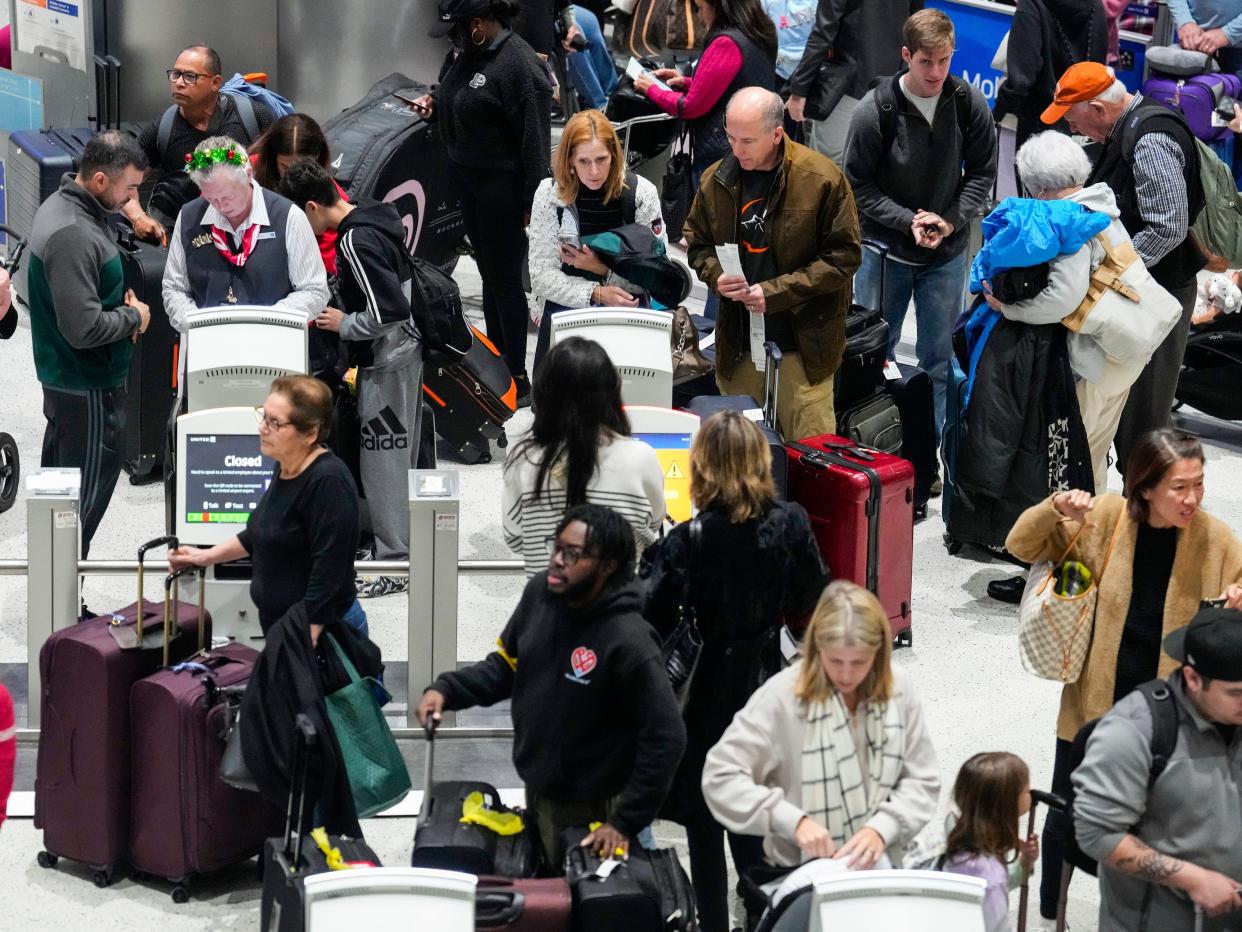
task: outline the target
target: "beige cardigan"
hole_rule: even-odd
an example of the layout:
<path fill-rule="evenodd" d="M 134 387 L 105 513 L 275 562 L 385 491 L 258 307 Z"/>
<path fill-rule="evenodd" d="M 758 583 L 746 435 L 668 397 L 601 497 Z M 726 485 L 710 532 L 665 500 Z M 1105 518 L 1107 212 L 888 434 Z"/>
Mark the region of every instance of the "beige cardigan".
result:
<path fill-rule="evenodd" d="M 1091 646 L 1079 680 L 1063 688 L 1057 729 L 1059 738 L 1072 741 L 1079 729 L 1088 721 L 1103 715 L 1112 705 L 1117 660 L 1123 628 L 1130 604 L 1137 526 L 1125 512 L 1126 499 L 1112 492 L 1097 498 L 1072 555 L 1095 573 L 1101 569 L 1114 527 L 1118 531 L 1111 557 L 1098 580 L 1099 594 Z M 1185 529 L 1180 531 L 1165 603 L 1163 631 L 1165 635 L 1186 625 L 1198 609 L 1201 600 L 1217 598 L 1232 583 L 1242 582 L 1242 543 L 1222 521 L 1200 510 Z M 1007 536 L 1006 548 L 1018 558 L 1030 562 L 1059 559 L 1079 525 L 1062 516 L 1053 506 L 1051 497 L 1025 510 Z M 1175 659 L 1162 654 L 1157 675 L 1165 677 L 1178 667 Z"/>
<path fill-rule="evenodd" d="M 802 662 L 797 662 L 765 682 L 739 711 L 719 742 L 709 751 L 702 775 L 702 789 L 711 814 L 727 829 L 736 833 L 763 836 L 766 856 L 776 865 L 796 866 L 804 860 L 793 834 L 804 813 L 801 804 L 802 782 L 801 767 L 806 709 L 794 693 Z M 905 847 L 935 814 L 940 788 L 939 769 L 920 705 L 904 671 L 893 667 L 894 695 L 904 727 L 905 745 L 896 787 L 865 823 L 884 839 L 888 856 L 899 867 Z"/>

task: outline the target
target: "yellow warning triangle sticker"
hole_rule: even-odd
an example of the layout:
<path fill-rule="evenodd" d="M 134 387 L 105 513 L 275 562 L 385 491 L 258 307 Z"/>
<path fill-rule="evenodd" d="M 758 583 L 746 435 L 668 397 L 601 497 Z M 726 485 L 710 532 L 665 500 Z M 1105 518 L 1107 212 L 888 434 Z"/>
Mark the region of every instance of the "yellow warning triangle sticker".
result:
<path fill-rule="evenodd" d="M 684 479 L 685 475 L 676 462 L 672 462 L 664 476 L 669 479 Z"/>

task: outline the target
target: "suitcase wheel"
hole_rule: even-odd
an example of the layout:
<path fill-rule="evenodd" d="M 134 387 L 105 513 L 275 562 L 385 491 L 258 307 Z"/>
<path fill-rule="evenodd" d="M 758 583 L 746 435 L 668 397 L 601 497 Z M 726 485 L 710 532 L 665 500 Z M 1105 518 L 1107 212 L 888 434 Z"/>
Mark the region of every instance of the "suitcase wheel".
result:
<path fill-rule="evenodd" d="M 176 884 L 171 891 L 171 898 L 174 903 L 179 904 L 184 904 L 188 902 L 190 897 L 188 888 L 180 884 Z"/>
<path fill-rule="evenodd" d="M 895 648 L 912 647 L 912 630 L 908 628 L 895 636 L 894 643 Z"/>
<path fill-rule="evenodd" d="M 54 869 L 57 865 L 59 860 L 58 856 L 45 850 L 40 850 L 37 855 L 37 862 L 40 867 L 46 869 Z"/>
<path fill-rule="evenodd" d="M 13 437 L 6 433 L 0 433 L 0 513 L 7 511 L 15 502 L 19 491 L 20 481 L 20 464 L 18 447 Z"/>

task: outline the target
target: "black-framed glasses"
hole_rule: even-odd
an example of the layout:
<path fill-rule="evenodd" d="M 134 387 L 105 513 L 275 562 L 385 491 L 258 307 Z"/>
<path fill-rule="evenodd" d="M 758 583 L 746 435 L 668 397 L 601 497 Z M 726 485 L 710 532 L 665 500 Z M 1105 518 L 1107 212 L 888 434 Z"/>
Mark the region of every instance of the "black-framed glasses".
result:
<path fill-rule="evenodd" d="M 549 554 L 549 560 L 559 551 L 563 562 L 566 567 L 572 567 L 582 558 L 591 556 L 584 548 L 577 546 L 560 544 L 558 537 L 552 536 L 545 539 L 545 543 Z"/>
<path fill-rule="evenodd" d="M 255 417 L 260 427 L 265 427 L 272 431 L 277 431 L 291 424 L 291 421 L 281 421 L 267 415 L 263 407 L 254 407 L 254 413 Z"/>
<path fill-rule="evenodd" d="M 214 75 L 204 74 L 172 68 L 165 71 L 166 75 L 169 81 L 173 83 L 179 80 L 183 81 L 188 85 L 192 85 L 196 84 L 200 77 L 210 77 Z"/>

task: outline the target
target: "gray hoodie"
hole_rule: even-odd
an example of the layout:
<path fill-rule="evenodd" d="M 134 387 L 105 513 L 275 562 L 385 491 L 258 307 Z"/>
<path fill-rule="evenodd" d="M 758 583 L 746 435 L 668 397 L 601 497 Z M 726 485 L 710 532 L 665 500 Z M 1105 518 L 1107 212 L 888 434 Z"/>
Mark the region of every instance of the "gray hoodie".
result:
<path fill-rule="evenodd" d="M 1101 718 L 1087 745 L 1084 760 L 1073 773 L 1075 829 L 1079 845 L 1085 853 L 1103 863 L 1134 825 L 1134 834 L 1158 852 L 1222 873 L 1242 884 L 1242 728 L 1237 729 L 1228 747 L 1218 729 L 1200 715 L 1185 694 L 1180 670 L 1168 679 L 1179 714 L 1179 734 L 1173 755 L 1149 793 L 1147 785 L 1151 764 L 1152 719 L 1147 700 L 1140 692 L 1131 692 Z M 1099 932 L 1180 932 L 1194 928 L 1193 906 L 1183 893 L 1124 874 L 1101 864 Z M 1204 921 L 1204 932 L 1228 932 L 1242 927 L 1242 915 L 1237 913 Z"/>

